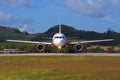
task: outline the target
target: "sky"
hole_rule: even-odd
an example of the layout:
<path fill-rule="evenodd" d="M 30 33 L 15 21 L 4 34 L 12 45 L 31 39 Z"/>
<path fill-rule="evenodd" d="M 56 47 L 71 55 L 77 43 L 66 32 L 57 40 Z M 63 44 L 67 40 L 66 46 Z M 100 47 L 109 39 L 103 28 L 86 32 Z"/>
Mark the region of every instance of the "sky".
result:
<path fill-rule="evenodd" d="M 77 29 L 82 30 L 87 30 L 91 31 L 104 32 L 108 30 L 108 28 L 109 28 L 115 31 L 120 32 L 120 0 L 0 0 L 0 25 L 5 26 L 11 27 L 13 28 L 17 28 L 21 31 L 26 31 L 30 33 L 41 33 L 46 31 L 50 28 L 58 24 L 59 24 L 59 20 L 61 20 L 61 24 L 72 26 Z"/>

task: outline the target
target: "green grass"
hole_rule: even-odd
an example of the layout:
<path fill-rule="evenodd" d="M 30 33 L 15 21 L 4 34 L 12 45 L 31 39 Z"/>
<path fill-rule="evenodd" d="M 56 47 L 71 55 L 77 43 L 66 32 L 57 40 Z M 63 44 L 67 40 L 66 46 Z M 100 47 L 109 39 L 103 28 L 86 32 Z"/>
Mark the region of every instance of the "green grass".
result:
<path fill-rule="evenodd" d="M 120 57 L 54 57 L 38 57 L 33 56 L 29 57 L 0 57 L 0 80 L 119 80 L 120 78 Z"/>

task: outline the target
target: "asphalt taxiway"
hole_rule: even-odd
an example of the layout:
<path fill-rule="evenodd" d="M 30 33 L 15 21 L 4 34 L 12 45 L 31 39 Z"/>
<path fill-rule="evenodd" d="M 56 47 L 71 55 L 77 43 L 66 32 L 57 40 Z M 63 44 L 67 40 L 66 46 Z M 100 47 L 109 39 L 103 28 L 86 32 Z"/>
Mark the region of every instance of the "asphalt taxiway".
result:
<path fill-rule="evenodd" d="M 25 54 L 0 54 L 0 56 L 120 56 L 120 53 L 27 53 Z"/>

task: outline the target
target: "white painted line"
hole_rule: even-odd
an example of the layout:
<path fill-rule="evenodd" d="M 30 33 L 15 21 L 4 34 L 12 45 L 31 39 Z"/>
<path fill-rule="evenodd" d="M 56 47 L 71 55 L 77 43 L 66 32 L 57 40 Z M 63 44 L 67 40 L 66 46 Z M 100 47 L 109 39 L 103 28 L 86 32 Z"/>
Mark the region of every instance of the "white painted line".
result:
<path fill-rule="evenodd" d="M 120 56 L 120 53 L 28 53 L 30 54 L 27 53 L 25 54 L 0 54 L 0 56 Z"/>

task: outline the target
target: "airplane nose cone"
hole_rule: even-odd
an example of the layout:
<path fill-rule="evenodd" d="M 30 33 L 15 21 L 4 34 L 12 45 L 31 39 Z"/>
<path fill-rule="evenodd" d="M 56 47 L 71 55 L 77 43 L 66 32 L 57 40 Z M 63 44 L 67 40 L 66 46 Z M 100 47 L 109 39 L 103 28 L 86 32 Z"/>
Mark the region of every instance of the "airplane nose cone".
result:
<path fill-rule="evenodd" d="M 58 46 L 62 46 L 62 40 L 57 40 L 56 43 Z"/>
<path fill-rule="evenodd" d="M 64 40 L 60 39 L 62 40 L 54 40 L 54 44 L 59 47 L 64 45 Z"/>

